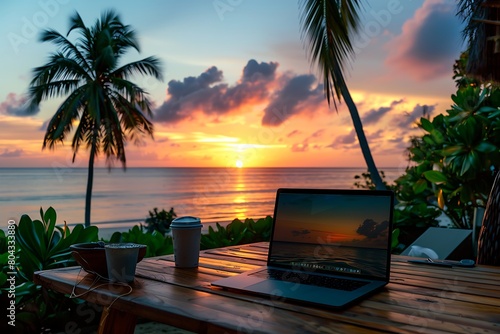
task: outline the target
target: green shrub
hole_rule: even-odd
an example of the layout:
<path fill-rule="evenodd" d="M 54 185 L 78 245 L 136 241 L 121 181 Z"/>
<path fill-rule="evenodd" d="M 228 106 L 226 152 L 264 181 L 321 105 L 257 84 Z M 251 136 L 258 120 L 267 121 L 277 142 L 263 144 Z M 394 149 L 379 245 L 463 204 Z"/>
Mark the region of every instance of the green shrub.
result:
<path fill-rule="evenodd" d="M 219 223 L 216 223 L 216 231 L 210 225 L 208 233 L 201 236 L 201 249 L 208 249 L 255 242 L 264 241 L 268 241 L 270 238 L 272 227 L 272 217 L 268 216 L 255 221 L 248 218 L 243 222 L 239 219 L 235 219 L 225 227 L 221 226 Z"/>
<path fill-rule="evenodd" d="M 145 220 L 145 225 L 148 233 L 153 233 L 151 232 L 156 231 L 164 235 L 169 231 L 171 223 L 177 216 L 172 207 L 168 212 L 163 209 L 159 213 L 157 208 L 154 208 L 153 211 L 149 211 L 149 215 L 150 217 Z"/>
<path fill-rule="evenodd" d="M 127 232 L 115 232 L 111 237 L 110 242 L 114 243 L 121 242 L 127 242 L 148 245 L 145 257 L 150 257 L 164 255 L 173 253 L 173 247 L 172 238 L 169 236 L 165 236 L 157 231 L 149 232 L 145 232 L 142 226 L 135 225 L 134 227 Z"/>
<path fill-rule="evenodd" d="M 449 218 L 453 227 L 464 228 L 471 228 L 475 208 L 484 207 L 495 175 L 500 166 L 500 125 L 499 120 L 500 90 L 493 87 L 469 87 L 460 89 L 452 98 L 454 103 L 447 113 L 438 115 L 432 119 L 422 117 L 418 125 L 423 131 L 423 136 L 412 138 L 411 145 L 408 150 L 413 166 L 408 168 L 405 175 L 396 180 L 399 200 L 407 205 L 416 206 L 424 202 L 428 209 L 428 217 L 432 219 L 433 211 Z"/>

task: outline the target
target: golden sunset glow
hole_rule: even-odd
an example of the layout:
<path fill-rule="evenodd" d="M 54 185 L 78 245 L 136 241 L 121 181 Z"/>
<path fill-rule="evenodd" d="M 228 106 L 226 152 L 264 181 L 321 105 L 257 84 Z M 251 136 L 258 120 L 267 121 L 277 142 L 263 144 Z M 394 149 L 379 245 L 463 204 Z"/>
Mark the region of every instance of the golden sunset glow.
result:
<path fill-rule="evenodd" d="M 126 23 L 136 31 L 141 43 L 141 52 L 128 55 L 134 60 L 154 55 L 162 61 L 165 81 L 161 82 L 146 76 L 137 76 L 136 84 L 147 92 L 152 106 L 151 122 L 154 126 L 154 139 L 147 138 L 137 146 L 132 139 L 126 143 L 126 159 L 128 167 L 220 167 L 237 168 L 272 167 L 362 167 L 366 165 L 345 103 L 337 101 L 338 110 L 325 101 L 321 78 L 311 64 L 300 35 L 299 9 L 293 1 L 255 1 L 228 5 L 232 9 L 220 14 L 215 11 L 212 2 L 203 3 L 195 10 L 183 2 L 166 1 L 156 6 L 142 6 L 111 0 L 102 6 L 83 2 L 72 2 L 58 7 L 58 12 L 45 26 L 36 26 L 37 32 L 50 28 L 66 33 L 68 19 L 76 10 L 89 25 L 101 10 L 116 7 Z M 398 5 L 398 14 L 388 26 L 374 28 L 381 34 L 362 38 L 362 45 L 355 39 L 356 56 L 346 75 L 351 96 L 356 104 L 371 151 L 378 166 L 400 167 L 407 164 L 405 151 L 411 136 L 419 134 L 414 122 L 419 120 L 425 105 L 430 115 L 445 112 L 452 103 L 450 97 L 456 90 L 453 78 L 453 64 L 460 54 L 460 21 L 454 14 L 456 4 L 443 0 L 427 1 Z M 67 134 L 65 143 L 52 150 L 41 148 L 48 122 L 66 97 L 51 98 L 41 103 L 39 110 L 29 115 L 23 112 L 32 69 L 44 65 L 50 53 L 58 51 L 57 46 L 39 42 L 33 37 L 20 36 L 21 43 L 7 43 L 0 70 L 6 80 L 0 81 L 0 167 L 49 167 L 53 166 L 86 167 L 89 152 L 82 146 L 73 164 L 71 145 L 73 134 Z M 3 31 L 20 34 L 24 28 L 20 19 L 26 16 L 26 6 L 12 3 L 9 8 L 11 20 L 0 21 Z M 360 16 L 371 26 L 380 21 L 373 13 L 387 12 L 387 2 L 373 2 Z M 428 26 L 434 26 L 435 22 L 445 22 L 446 31 L 422 38 Z M 106 167 L 106 158 L 98 155 L 95 167 Z M 248 33 L 252 29 L 251 38 L 240 38 Z M 254 18 L 257 14 L 260 20 L 256 27 Z M 143 15 L 134 15 L 140 10 Z"/>

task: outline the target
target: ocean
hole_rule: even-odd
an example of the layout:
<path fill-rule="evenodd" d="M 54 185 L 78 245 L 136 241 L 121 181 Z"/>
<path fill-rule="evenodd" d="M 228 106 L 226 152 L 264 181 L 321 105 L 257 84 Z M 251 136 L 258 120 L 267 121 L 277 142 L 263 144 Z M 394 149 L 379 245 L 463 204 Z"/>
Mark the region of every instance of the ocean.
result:
<path fill-rule="evenodd" d="M 168 168 L 129 168 L 125 171 L 119 168 L 110 169 L 100 168 L 95 169 L 91 214 L 91 223 L 101 228 L 127 229 L 143 221 L 149 216 L 148 212 L 155 208 L 169 210 L 172 206 L 178 216 L 190 215 L 200 217 L 203 223 L 229 222 L 236 218 L 260 218 L 273 214 L 275 191 L 280 187 L 354 188 L 355 176 L 365 172 L 366 168 Z M 39 219 L 40 208 L 46 209 L 51 206 L 56 210 L 58 225 L 63 225 L 65 220 L 70 226 L 84 221 L 85 196 L 87 177 L 87 168 L 0 168 L 0 216 L 6 228 L 8 220 L 18 221 L 22 214 L 27 214 L 33 219 Z M 385 173 L 387 182 L 391 182 L 405 172 L 400 168 L 381 168 Z"/>

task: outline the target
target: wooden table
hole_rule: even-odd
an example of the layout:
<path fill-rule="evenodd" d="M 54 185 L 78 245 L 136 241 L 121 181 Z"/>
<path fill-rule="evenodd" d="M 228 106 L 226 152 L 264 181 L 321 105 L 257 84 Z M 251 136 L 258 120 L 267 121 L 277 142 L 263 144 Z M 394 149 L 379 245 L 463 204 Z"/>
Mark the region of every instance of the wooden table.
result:
<path fill-rule="evenodd" d="M 411 333 L 500 333 L 500 267 L 480 266 L 473 268 L 446 268 L 406 263 L 407 257 L 393 256 L 390 283 L 384 290 L 343 311 L 335 311 L 233 292 L 212 287 L 210 283 L 217 279 L 252 269 L 265 263 L 268 247 L 267 242 L 201 251 L 199 268 L 193 269 L 175 268 L 172 255 L 146 259 L 138 264 L 132 293 L 116 300 L 110 309 L 109 315 L 100 328 L 103 333 L 132 333 L 138 316 L 199 333 L 370 333 L 376 332 Z M 85 275 L 75 292 L 81 293 L 92 284 L 93 276 L 82 272 L 76 267 L 36 272 L 35 281 L 46 288 L 69 294 L 78 279 Z M 126 288 L 109 284 L 85 294 L 82 298 L 97 304 L 107 306 L 119 295 L 125 292 Z"/>

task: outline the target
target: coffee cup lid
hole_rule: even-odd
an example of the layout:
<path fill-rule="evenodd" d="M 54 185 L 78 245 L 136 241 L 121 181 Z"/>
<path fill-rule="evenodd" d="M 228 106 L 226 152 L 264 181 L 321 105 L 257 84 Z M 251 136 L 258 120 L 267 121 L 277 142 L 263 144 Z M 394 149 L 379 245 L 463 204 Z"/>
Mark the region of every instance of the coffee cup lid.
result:
<path fill-rule="evenodd" d="M 179 217 L 173 220 L 170 226 L 172 228 L 193 228 L 202 227 L 201 221 L 200 218 L 196 217 L 188 216 L 182 216 L 184 217 Z"/>

